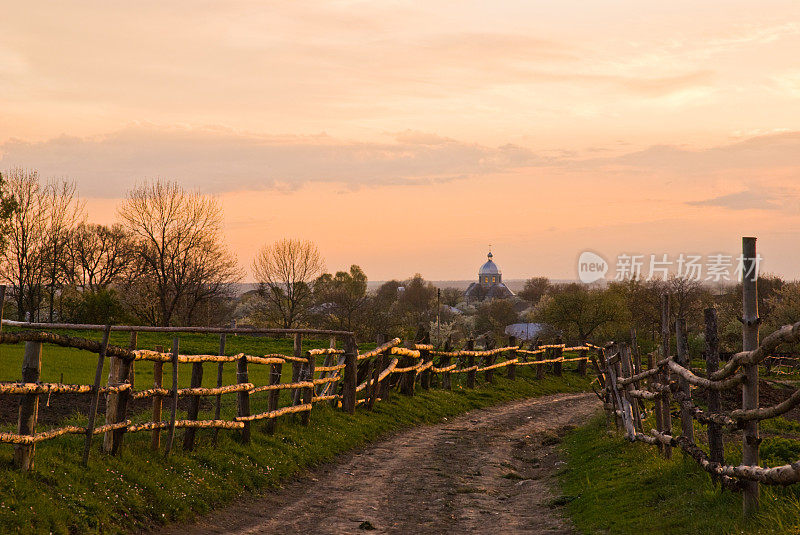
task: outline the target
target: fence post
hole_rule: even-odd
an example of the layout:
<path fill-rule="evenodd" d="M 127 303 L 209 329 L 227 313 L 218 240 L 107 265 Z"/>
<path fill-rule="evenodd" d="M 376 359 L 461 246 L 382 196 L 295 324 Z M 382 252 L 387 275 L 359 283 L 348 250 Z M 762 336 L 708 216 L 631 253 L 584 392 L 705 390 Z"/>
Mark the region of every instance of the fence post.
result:
<path fill-rule="evenodd" d="M 293 339 L 293 356 L 296 358 L 302 358 L 302 335 L 299 333 L 295 333 Z M 292 382 L 295 383 L 300 381 L 300 379 L 304 365 L 302 362 L 292 361 Z M 291 392 L 292 405 L 296 405 L 300 403 L 301 393 L 301 389 L 293 388 Z"/>
<path fill-rule="evenodd" d="M 249 392 L 242 390 L 237 393 L 237 416 L 242 417 L 250 416 L 250 405 Z M 237 384 L 249 383 L 248 364 L 246 355 L 242 355 L 237 362 Z M 250 441 L 250 421 L 245 420 L 241 433 L 241 442 L 247 445 Z"/>
<path fill-rule="evenodd" d="M 661 396 L 658 396 L 654 401 L 654 406 L 653 410 L 655 417 L 656 428 L 660 433 L 663 428 L 663 413 L 661 403 Z M 651 370 L 655 368 L 656 362 L 654 352 L 647 353 L 647 369 Z M 653 391 L 652 384 L 656 382 L 657 376 L 652 376 L 646 379 L 646 382 L 648 390 Z M 664 444 L 659 442 L 655 445 L 659 451 L 663 453 Z"/>
<path fill-rule="evenodd" d="M 95 424 L 99 402 L 101 377 L 110 334 L 110 325 L 106 325 L 103 335 L 97 364 L 95 377 L 92 392 L 92 398 L 86 430 L 85 444 L 82 462 L 83 466 L 87 466 L 94 432 Z"/>
<path fill-rule="evenodd" d="M 742 295 L 743 351 L 752 351 L 758 348 L 759 342 L 759 327 L 760 319 L 758 315 L 757 286 L 758 267 L 756 252 L 756 237 L 742 237 L 742 244 Z M 760 461 L 759 448 L 760 441 L 758 420 L 747 420 L 743 430 L 742 464 L 749 466 L 758 466 Z M 742 391 L 742 406 L 743 410 L 757 409 L 759 404 L 759 383 L 758 363 L 744 365 L 745 380 Z M 743 508 L 746 515 L 754 513 L 759 508 L 759 484 L 755 481 L 743 481 Z"/>
<path fill-rule="evenodd" d="M 555 376 L 562 376 L 562 362 L 553 362 L 553 371 Z M 553 358 L 558 359 L 563 357 L 563 347 L 557 347 L 553 349 Z M 559 346 L 563 345 L 563 340 L 561 336 L 558 336 L 556 339 L 555 344 Z"/>
<path fill-rule="evenodd" d="M 190 383 L 190 388 L 199 388 L 202 386 L 203 366 L 203 362 L 194 362 L 192 365 L 192 373 Z M 187 413 L 187 420 L 196 421 L 199 413 L 200 397 L 199 395 L 190 396 Z M 183 446 L 184 451 L 190 451 L 194 449 L 194 445 L 196 433 L 196 428 L 192 427 L 185 428 Z"/>
<path fill-rule="evenodd" d="M 634 375 L 631 350 L 626 344 L 620 344 L 620 362 L 622 374 L 619 378 L 626 378 Z M 638 405 L 637 400 L 628 393 L 635 388 L 632 383 L 624 386 L 624 392 L 627 402 L 631 409 L 631 415 L 633 419 L 633 423 L 635 428 L 641 431 L 642 427 L 641 417 Z"/>
<path fill-rule="evenodd" d="M 512 360 L 517 358 L 516 343 L 516 337 L 513 336 L 509 336 L 508 341 L 508 346 L 515 349 L 510 350 L 508 356 L 508 360 Z M 512 380 L 516 380 L 516 370 L 517 366 L 515 364 L 511 364 L 507 366 L 507 379 Z"/>
<path fill-rule="evenodd" d="M 133 391 L 135 370 L 134 360 L 130 359 L 114 359 L 118 361 L 117 374 L 114 381 L 114 386 L 121 385 L 127 383 L 131 385 L 129 389 L 115 394 L 116 401 L 113 406 L 113 413 L 105 415 L 107 423 L 120 423 L 126 421 L 127 417 L 127 407 Z M 112 455 L 116 455 L 121 448 L 124 436 L 127 430 L 125 427 L 108 432 L 104 438 L 104 450 L 106 447 L 105 438 L 110 436 L 110 448 L 104 451 L 110 451 Z M 131 331 L 128 347 L 132 351 L 137 349 L 138 341 L 138 335 L 136 331 Z M 108 393 L 110 398 L 112 393 Z M 108 421 L 110 416 L 111 422 Z"/>
<path fill-rule="evenodd" d="M 178 375 L 179 353 L 179 338 L 177 335 L 173 337 L 173 342 L 171 354 L 172 372 L 171 412 L 171 416 L 167 439 L 165 446 L 165 456 L 169 455 L 173 445 L 179 395 L 178 394 Z"/>
<path fill-rule="evenodd" d="M 219 362 L 217 368 L 217 376 L 216 384 L 217 388 L 222 387 L 223 381 L 224 362 Z M 225 356 L 227 333 L 221 333 L 220 336 L 218 356 Z M 216 394 L 214 419 L 218 421 L 221 417 L 221 394 Z M 216 447 L 219 433 L 219 428 L 215 428 L 213 431 L 212 445 Z"/>
<path fill-rule="evenodd" d="M 683 436 L 694 442 L 693 418 L 691 413 L 688 408 L 684 407 L 684 403 L 691 403 L 691 389 L 687 380 L 681 377 L 679 380 L 680 389 L 683 395 L 681 401 L 680 408 L 682 431 Z M 679 317 L 676 321 L 676 336 L 677 360 L 680 365 L 686 368 L 690 368 L 690 360 L 688 352 L 688 342 L 686 328 L 686 320 Z"/>
<path fill-rule="evenodd" d="M 670 320 L 669 322 L 670 311 L 669 294 L 662 294 L 661 312 L 662 314 L 662 359 L 668 358 L 670 349 Z M 672 422 L 670 410 L 670 395 L 668 390 L 663 390 L 661 398 L 662 428 L 659 431 L 668 435 L 672 436 Z M 669 386 L 670 380 L 670 374 L 669 367 L 665 365 L 660 375 L 660 381 L 663 386 Z M 671 446 L 668 444 L 663 444 L 663 454 L 666 459 L 671 459 Z"/>
<path fill-rule="evenodd" d="M 282 363 L 271 364 L 270 375 L 270 385 L 277 385 L 281 383 Z M 280 393 L 279 389 L 269 391 L 268 402 L 268 411 L 272 412 L 278 409 Z M 277 422 L 276 418 L 269 418 L 266 424 L 266 431 L 270 434 L 274 434 Z"/>
<path fill-rule="evenodd" d="M 536 378 L 540 380 L 544 378 L 546 372 L 544 364 L 536 364 Z M 537 361 L 547 360 L 550 352 L 549 348 L 545 348 L 543 352 L 536 355 L 535 357 Z M 537 341 L 535 346 L 535 350 L 539 350 L 540 343 Z"/>
<path fill-rule="evenodd" d="M 25 394 L 20 398 L 18 425 L 17 433 L 21 435 L 35 435 L 38 415 L 39 394 Z M 27 341 L 25 345 L 24 357 L 22 367 L 22 383 L 38 383 L 40 378 L 42 343 Z M 14 460 L 17 467 L 24 471 L 30 470 L 34 464 L 35 443 L 29 444 L 19 444 L 14 446 Z"/>
<path fill-rule="evenodd" d="M 467 340 L 467 349 L 470 353 L 467 358 L 467 364 L 468 368 L 473 368 L 475 365 L 475 358 L 474 354 L 470 354 L 474 351 L 474 339 Z M 476 376 L 477 372 L 473 369 L 467 372 L 467 388 L 474 388 L 475 386 Z"/>
<path fill-rule="evenodd" d="M 430 388 L 431 378 L 431 372 L 429 367 L 421 373 L 420 381 L 420 385 L 422 389 L 427 390 Z M 420 351 L 421 358 L 420 361 L 423 364 L 431 358 L 430 351 L 431 350 L 425 349 Z M 422 340 L 422 344 L 430 344 L 430 334 L 426 333 Z"/>
<path fill-rule="evenodd" d="M 578 361 L 577 366 L 577 373 L 581 376 L 586 376 L 587 368 L 588 353 L 588 349 L 582 349 L 578 351 L 578 357 L 582 359 Z M 586 341 L 582 342 L 582 347 L 586 347 Z"/>
<path fill-rule="evenodd" d="M 494 337 L 485 336 L 485 341 L 486 339 L 485 348 L 487 351 L 491 351 L 495 348 Z M 484 370 L 484 378 L 485 382 L 489 384 L 493 384 L 493 377 L 494 369 Z M 493 365 L 495 360 L 495 355 L 490 354 L 484 357 L 484 366 L 487 367 Z"/>
<path fill-rule="evenodd" d="M 719 341 L 717 327 L 717 309 L 707 307 L 704 311 L 705 327 L 705 347 L 706 373 L 707 377 L 718 370 L 719 362 Z M 709 421 L 707 428 L 709 447 L 709 461 L 724 464 L 724 446 L 721 425 Z M 709 412 L 714 413 L 721 411 L 720 392 L 712 389 L 707 389 L 707 399 Z M 713 475 L 714 480 L 718 481 L 720 477 Z"/>
<path fill-rule="evenodd" d="M 161 422 L 162 418 L 162 396 L 157 393 L 153 395 L 152 406 L 152 422 Z M 158 360 L 153 363 L 154 369 L 154 389 L 161 389 L 163 378 L 163 361 Z M 151 450 L 158 451 L 160 444 L 160 436 L 161 430 L 159 426 L 152 430 L 151 445 Z M 155 349 L 158 353 L 163 353 L 163 347 L 157 345 Z"/>
<path fill-rule="evenodd" d="M 451 379 L 452 375 L 450 372 L 443 372 L 441 379 L 441 387 L 445 390 L 452 390 L 452 383 Z M 439 360 L 439 368 L 445 368 L 449 366 L 452 358 L 448 355 L 446 356 L 441 356 Z M 451 342 L 450 338 L 448 338 L 443 347 L 443 352 L 452 352 Z"/>
<path fill-rule="evenodd" d="M 389 375 L 381 382 L 378 391 L 378 397 L 383 401 L 387 401 L 390 393 L 390 379 L 391 375 Z M 390 352 L 384 352 L 381 357 L 381 371 L 385 370 L 389 365 L 392 359 Z M 388 334 L 381 334 L 379 340 L 383 340 L 380 345 L 388 341 Z"/>
<path fill-rule="evenodd" d="M 315 356 L 309 351 L 307 354 L 307 361 L 305 379 L 306 380 L 311 383 L 311 386 L 303 389 L 303 403 L 313 405 L 313 398 L 315 390 L 313 383 L 314 382 L 315 368 Z M 311 410 L 302 412 L 301 417 L 301 421 L 302 425 L 308 425 L 310 421 Z"/>
<path fill-rule="evenodd" d="M 357 372 L 357 346 L 353 336 L 346 336 L 344 344 L 344 349 L 345 365 L 342 383 L 342 410 L 354 415 L 356 402 Z"/>

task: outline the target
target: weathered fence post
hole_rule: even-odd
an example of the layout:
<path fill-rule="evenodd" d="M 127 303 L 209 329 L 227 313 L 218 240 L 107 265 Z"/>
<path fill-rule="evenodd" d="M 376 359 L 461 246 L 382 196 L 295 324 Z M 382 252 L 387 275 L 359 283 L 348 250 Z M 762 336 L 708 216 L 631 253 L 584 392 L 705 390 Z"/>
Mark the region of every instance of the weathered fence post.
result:
<path fill-rule="evenodd" d="M 179 350 L 179 338 L 177 335 L 173 337 L 173 341 L 171 354 L 172 372 L 171 412 L 170 424 L 164 451 L 165 456 L 169 455 L 173 446 L 179 396 L 178 380 Z"/>
<path fill-rule="evenodd" d="M 560 346 L 553 349 L 553 358 L 558 359 L 563 358 L 563 340 L 561 336 L 556 337 L 555 345 Z M 553 372 L 555 376 L 562 376 L 562 362 L 558 361 L 553 363 Z"/>
<path fill-rule="evenodd" d="M 679 386 L 682 394 L 682 398 L 680 404 L 680 410 L 682 430 L 682 435 L 694 443 L 694 438 L 693 417 L 690 410 L 683 405 L 691 402 L 691 389 L 687 380 L 681 377 L 679 380 Z M 679 317 L 676 321 L 676 338 L 677 360 L 680 365 L 688 369 L 690 368 L 690 358 L 688 352 L 688 342 L 686 328 L 686 320 Z"/>
<path fill-rule="evenodd" d="M 121 392 L 109 392 L 106 397 L 105 423 L 108 425 L 124 421 L 126 414 L 127 406 L 130 395 L 130 390 Z M 126 383 L 130 383 L 133 390 L 133 385 L 131 380 L 134 369 L 132 360 L 119 357 L 111 357 L 107 382 L 108 386 L 119 386 Z M 124 430 L 111 430 L 104 433 L 103 450 L 109 453 L 116 454 L 119 449 Z M 137 349 L 137 333 L 133 330 L 130 336 L 129 349 L 133 350 Z"/>
<path fill-rule="evenodd" d="M 237 393 L 237 417 L 246 417 L 250 416 L 250 395 L 248 391 L 242 390 Z M 237 384 L 249 383 L 248 364 L 246 355 L 242 355 L 237 362 Z M 250 442 L 250 421 L 246 419 L 240 435 L 242 443 L 246 444 Z"/>
<path fill-rule="evenodd" d="M 717 326 L 717 309 L 707 307 L 704 311 L 705 327 L 705 347 L 706 373 L 707 377 L 718 370 L 719 362 L 719 342 Z M 724 464 L 724 446 L 721 426 L 714 422 L 708 422 L 707 428 L 709 447 L 709 461 Z M 720 391 L 708 388 L 707 395 L 708 410 L 713 414 L 721 411 Z M 719 476 L 713 475 L 714 480 L 719 482 Z"/>
<path fill-rule="evenodd" d="M 38 415 L 39 394 L 23 394 L 20 399 L 17 433 L 21 435 L 35 435 Z M 29 341 L 25 343 L 24 357 L 22 367 L 22 383 L 38 383 L 40 379 L 42 343 Z M 28 444 L 17 444 L 14 448 L 14 461 L 16 466 L 24 471 L 30 470 L 34 464 L 35 443 Z"/>
<path fill-rule="evenodd" d="M 544 378 L 546 370 L 544 364 L 536 364 L 536 378 L 540 380 Z M 538 361 L 547 360 L 550 352 L 549 348 L 545 348 L 542 353 L 537 354 L 535 358 Z M 540 350 L 540 345 L 538 341 L 537 341 L 535 346 L 535 350 Z"/>
<path fill-rule="evenodd" d="M 452 383 L 451 378 L 452 374 L 449 372 L 443 372 L 441 379 L 441 387 L 445 390 L 452 390 Z M 449 366 L 451 361 L 451 355 L 442 355 L 439 360 L 439 368 L 445 368 Z M 452 351 L 451 342 L 449 337 L 443 348 L 443 352 L 448 353 Z"/>
<path fill-rule="evenodd" d="M 467 357 L 467 368 L 475 368 L 475 356 L 472 352 L 474 351 L 474 340 L 470 339 L 471 340 L 467 340 L 467 350 L 469 353 Z M 475 384 L 477 371 L 474 369 L 470 369 L 467 373 L 467 388 L 474 388 Z"/>
<path fill-rule="evenodd" d="M 110 334 L 110 325 L 106 325 L 103 335 L 96 370 L 94 382 L 92 389 L 92 398 L 86 430 L 86 434 L 84 452 L 82 462 L 83 466 L 87 466 L 94 432 L 96 416 L 99 403 L 101 377 Z M 38 414 L 38 404 L 35 410 Z M 22 417 L 22 409 L 20 412 Z"/>
<path fill-rule="evenodd" d="M 302 358 L 302 335 L 299 333 L 295 333 L 293 340 L 293 356 L 298 359 Z M 304 363 L 295 360 L 292 363 L 292 382 L 294 383 L 299 382 L 304 367 Z M 291 391 L 292 406 L 299 404 L 301 395 L 301 389 L 293 388 Z"/>
<path fill-rule="evenodd" d="M 508 341 L 508 346 L 514 348 L 509 351 L 507 359 L 512 360 L 517 358 L 517 346 L 516 337 L 512 336 L 509 336 Z M 517 366 L 514 364 L 510 364 L 507 366 L 507 379 L 512 380 L 516 380 L 516 370 Z"/>
<path fill-rule="evenodd" d="M 305 380 L 311 383 L 311 386 L 303 389 L 303 403 L 308 404 L 313 406 L 313 398 L 315 389 L 313 384 L 315 372 L 315 356 L 309 351 L 307 354 L 307 360 Z M 310 421 L 311 410 L 302 412 L 301 417 L 301 421 L 302 425 L 308 425 Z"/>
<path fill-rule="evenodd" d="M 670 345 L 670 309 L 669 294 L 662 294 L 662 304 L 661 308 L 662 318 L 662 359 L 666 359 L 669 357 Z M 668 389 L 662 390 L 661 402 L 662 422 L 663 428 L 659 430 L 662 433 L 672 436 L 672 422 L 670 410 L 670 395 Z M 668 387 L 670 383 L 670 373 L 668 365 L 664 365 L 663 369 L 660 375 L 660 382 L 664 387 Z M 664 443 L 663 452 L 664 457 L 668 459 L 671 458 L 671 446 Z"/>
<path fill-rule="evenodd" d="M 156 392 L 153 397 L 152 404 L 152 422 L 161 422 L 162 418 L 162 396 Z M 157 390 L 162 388 L 163 380 L 163 361 L 159 360 L 153 363 L 154 371 L 154 383 L 153 388 Z M 160 444 L 160 438 L 161 430 L 159 426 L 152 430 L 151 445 L 151 450 L 158 451 Z M 162 346 L 156 346 L 155 350 L 160 353 L 164 352 Z"/>
<path fill-rule="evenodd" d="M 493 384 L 493 377 L 494 369 L 489 369 L 484 371 L 484 378 L 485 382 L 489 384 Z M 486 339 L 485 348 L 488 351 L 493 351 L 495 348 L 494 338 L 487 336 L 485 337 L 485 341 Z M 495 360 L 495 354 L 489 354 L 484 357 L 484 366 L 488 367 L 493 365 Z"/>
<path fill-rule="evenodd" d="M 381 355 L 377 355 L 370 360 L 370 365 L 373 373 L 366 375 L 369 381 L 367 389 L 367 408 L 371 411 L 378 396 L 379 388 L 379 384 L 378 379 L 381 372 L 380 361 L 381 363 Z"/>
<path fill-rule="evenodd" d="M 356 403 L 357 373 L 357 345 L 354 337 L 351 335 L 346 337 L 344 346 L 345 365 L 342 383 L 342 410 L 354 415 Z"/>
<path fill-rule="evenodd" d="M 203 363 L 199 361 L 192 363 L 192 373 L 190 383 L 190 388 L 199 388 L 202 386 L 203 370 Z M 187 414 L 187 420 L 196 421 L 199 413 L 200 397 L 199 395 L 190 396 Z M 189 451 L 193 450 L 196 433 L 196 428 L 192 427 L 185 428 L 183 446 L 184 451 Z"/>
<path fill-rule="evenodd" d="M 270 364 L 270 385 L 277 385 L 281 383 L 282 363 Z M 279 389 L 269 390 L 268 403 L 268 411 L 272 412 L 278 409 L 280 393 Z M 270 434 L 274 434 L 277 422 L 275 418 L 268 418 L 266 425 L 266 431 Z"/>
<path fill-rule="evenodd" d="M 660 432 L 662 432 L 663 426 L 663 414 L 661 402 L 661 397 L 660 395 L 654 399 L 654 407 L 653 411 L 655 416 L 656 429 Z M 654 351 L 647 354 L 648 362 L 648 370 L 654 369 L 656 365 L 656 361 Z M 648 390 L 653 391 L 653 383 L 656 383 L 657 376 L 652 376 L 647 379 L 646 378 Z M 663 453 L 664 444 L 659 441 L 656 445 L 657 449 Z"/>
<path fill-rule="evenodd" d="M 743 351 L 752 351 L 758 348 L 759 342 L 759 327 L 760 319 L 758 315 L 757 288 L 758 268 L 756 252 L 756 237 L 743 237 L 742 242 L 742 297 Z M 758 466 L 760 461 L 759 448 L 760 441 L 758 420 L 747 420 L 743 430 L 742 465 Z M 757 409 L 759 404 L 759 384 L 758 363 L 744 364 L 745 380 L 742 391 L 742 406 L 743 410 Z M 745 514 L 750 515 L 758 509 L 759 503 L 759 484 L 755 481 L 743 481 L 743 508 Z"/>
<path fill-rule="evenodd" d="M 635 428 L 642 431 L 642 423 L 637 400 L 628 393 L 635 388 L 633 383 L 628 383 L 624 388 L 625 397 L 631 409 L 631 414 L 633 418 L 633 423 Z M 622 374 L 620 378 L 627 378 L 634 375 L 631 353 L 631 349 L 625 344 L 620 344 L 620 362 Z"/>
<path fill-rule="evenodd" d="M 581 376 L 585 376 L 587 371 L 588 349 L 579 349 L 578 352 L 578 357 L 582 359 L 578 361 L 577 366 L 577 373 Z M 587 347 L 586 342 L 582 342 L 582 347 Z"/>
<path fill-rule="evenodd" d="M 217 368 L 217 373 L 216 384 L 217 388 L 222 387 L 223 381 L 224 362 L 219 362 Z M 225 355 L 227 334 L 222 332 L 220 335 L 218 355 L 223 356 Z M 221 394 L 216 394 L 215 405 L 214 419 L 218 421 L 221 417 Z M 216 447 L 219 433 L 219 428 L 215 428 L 213 432 L 212 445 Z"/>
<path fill-rule="evenodd" d="M 430 388 L 430 383 L 431 375 L 430 366 L 421 373 L 420 381 L 420 385 L 422 389 L 427 390 Z M 430 354 L 430 350 L 424 349 L 420 351 L 421 358 L 420 360 L 422 364 L 426 363 L 431 358 Z M 422 341 L 422 344 L 426 345 L 430 344 L 430 334 L 426 333 Z"/>

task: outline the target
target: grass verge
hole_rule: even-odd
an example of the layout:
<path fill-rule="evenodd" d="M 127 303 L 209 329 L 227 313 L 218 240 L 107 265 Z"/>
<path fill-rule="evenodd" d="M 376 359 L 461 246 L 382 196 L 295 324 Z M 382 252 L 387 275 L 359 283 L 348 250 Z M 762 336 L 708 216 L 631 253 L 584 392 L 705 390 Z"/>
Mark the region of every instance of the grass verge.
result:
<path fill-rule="evenodd" d="M 762 510 L 750 520 L 742 516 L 741 495 L 714 486 L 709 475 L 698 467 L 695 462 L 674 449 L 672 461 L 660 458 L 655 447 L 639 443 L 630 444 L 620 435 L 607 433 L 603 417 L 598 417 L 589 424 L 570 433 L 562 442 L 568 465 L 559 473 L 563 494 L 573 498 L 565 508 L 580 533 L 595 534 L 706 534 L 763 533 L 800 534 L 800 485 L 784 488 L 762 487 Z M 790 461 L 782 460 L 768 448 L 764 448 L 771 465 Z M 726 451 L 726 458 L 736 463 L 738 453 L 734 447 Z"/>
<path fill-rule="evenodd" d="M 548 377 L 540 381 L 533 379 L 534 370 L 520 369 L 518 380 L 510 381 L 496 375 L 494 384 L 468 390 L 458 387 L 452 392 L 438 390 L 420 391 L 413 398 L 393 394 L 388 401 L 379 403 L 371 413 L 360 409 L 354 416 L 321 406 L 314 408 L 311 425 L 306 428 L 281 418 L 276 435 L 264 434 L 262 425 L 254 425 L 251 444 L 246 446 L 237 442 L 235 433 L 221 431 L 217 448 L 209 446 L 210 431 L 198 432 L 198 448 L 193 452 L 176 451 L 168 458 L 149 450 L 149 433 L 128 434 L 123 452 L 115 458 L 101 454 L 96 440 L 88 470 L 81 467 L 79 461 L 83 443 L 81 437 L 73 436 L 37 445 L 35 469 L 25 474 L 13 469 L 11 447 L 0 448 L 0 525 L 3 531 L 30 533 L 114 533 L 140 529 L 154 524 L 185 520 L 229 502 L 242 493 L 268 489 L 314 465 L 332 460 L 336 454 L 355 448 L 389 433 L 416 425 L 436 422 L 470 410 L 512 400 L 560 392 L 581 391 L 587 388 L 588 380 L 566 371 L 562 378 Z M 176 434 L 176 444 L 180 444 L 180 434 Z"/>

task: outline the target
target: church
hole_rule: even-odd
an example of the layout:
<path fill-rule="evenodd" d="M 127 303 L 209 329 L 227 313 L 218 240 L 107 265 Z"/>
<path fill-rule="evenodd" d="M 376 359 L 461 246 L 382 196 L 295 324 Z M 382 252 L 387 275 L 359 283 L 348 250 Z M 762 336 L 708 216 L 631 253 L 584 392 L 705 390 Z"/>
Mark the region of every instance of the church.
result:
<path fill-rule="evenodd" d="M 500 270 L 493 260 L 493 255 L 490 250 L 487 256 L 488 260 L 479 268 L 478 275 L 478 282 L 471 283 L 464 294 L 468 302 L 479 301 L 486 299 L 503 299 L 515 296 L 502 281 L 502 275 Z"/>

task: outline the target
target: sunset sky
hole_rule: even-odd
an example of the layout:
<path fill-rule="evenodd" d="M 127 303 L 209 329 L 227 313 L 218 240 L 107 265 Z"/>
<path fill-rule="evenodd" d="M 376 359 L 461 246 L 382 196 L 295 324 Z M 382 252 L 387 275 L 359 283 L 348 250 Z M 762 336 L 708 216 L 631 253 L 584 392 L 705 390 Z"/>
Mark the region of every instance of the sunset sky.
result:
<path fill-rule="evenodd" d="M 798 279 L 800 272 L 800 1 L 447 1 L 103 2 L 4 2 L 0 22 L 0 170 L 21 166 L 76 181 L 92 221 L 113 222 L 119 201 L 132 184 L 160 176 L 219 197 L 224 207 L 226 241 L 246 267 L 259 245 L 285 236 L 312 239 L 318 244 L 331 271 L 359 264 L 373 281 L 421 274 L 430 279 L 473 279 L 490 243 L 506 278 L 575 278 L 577 256 L 587 248 L 612 260 L 618 254 L 738 253 L 742 235 L 758 236 L 764 270 Z"/>

